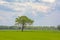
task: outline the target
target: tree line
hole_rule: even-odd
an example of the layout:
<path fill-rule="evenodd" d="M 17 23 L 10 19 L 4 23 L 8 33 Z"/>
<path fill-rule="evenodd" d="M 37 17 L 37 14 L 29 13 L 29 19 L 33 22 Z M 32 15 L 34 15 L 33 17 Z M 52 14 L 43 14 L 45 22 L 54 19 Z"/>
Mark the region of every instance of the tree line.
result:
<path fill-rule="evenodd" d="M 56 26 L 58 27 L 52 26 L 27 26 L 23 29 L 26 30 L 60 30 L 60 25 Z M 21 27 L 19 26 L 0 26 L 0 30 L 21 30 Z"/>

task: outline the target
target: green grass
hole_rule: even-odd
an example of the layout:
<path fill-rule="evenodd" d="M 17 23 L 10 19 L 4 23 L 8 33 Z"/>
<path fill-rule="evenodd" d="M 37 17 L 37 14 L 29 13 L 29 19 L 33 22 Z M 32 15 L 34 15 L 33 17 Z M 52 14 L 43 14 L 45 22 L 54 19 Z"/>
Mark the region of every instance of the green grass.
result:
<path fill-rule="evenodd" d="M 60 32 L 58 31 L 24 31 L 24 32 L 13 30 L 0 30 L 0 40 L 60 40 Z"/>

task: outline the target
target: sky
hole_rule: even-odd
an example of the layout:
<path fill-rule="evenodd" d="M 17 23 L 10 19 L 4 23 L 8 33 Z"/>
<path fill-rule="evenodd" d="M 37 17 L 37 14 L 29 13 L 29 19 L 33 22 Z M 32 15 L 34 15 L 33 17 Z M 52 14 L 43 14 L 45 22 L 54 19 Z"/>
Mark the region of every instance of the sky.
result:
<path fill-rule="evenodd" d="M 15 18 L 17 18 L 19 16 L 23 16 L 24 15 L 34 20 L 34 21 L 33 25 L 38 26 L 55 26 L 60 25 L 60 0 L 0 0 L 0 25 L 14 25 L 15 23 Z"/>

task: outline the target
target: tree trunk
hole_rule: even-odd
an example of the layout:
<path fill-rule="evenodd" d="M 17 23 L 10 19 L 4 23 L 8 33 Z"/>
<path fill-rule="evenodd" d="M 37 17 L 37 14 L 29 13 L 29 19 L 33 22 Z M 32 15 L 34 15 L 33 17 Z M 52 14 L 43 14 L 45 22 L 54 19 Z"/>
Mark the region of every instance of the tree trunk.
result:
<path fill-rule="evenodd" d="M 22 31 L 23 33 L 24 25 L 24 24 L 22 24 Z"/>

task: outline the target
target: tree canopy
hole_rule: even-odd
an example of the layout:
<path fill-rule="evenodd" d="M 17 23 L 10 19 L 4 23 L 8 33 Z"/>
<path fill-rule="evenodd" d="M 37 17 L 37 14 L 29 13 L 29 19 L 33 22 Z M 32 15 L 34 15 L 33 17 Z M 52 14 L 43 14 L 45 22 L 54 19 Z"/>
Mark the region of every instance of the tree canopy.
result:
<path fill-rule="evenodd" d="M 33 24 L 34 21 L 29 18 L 26 16 L 18 16 L 18 19 L 17 17 L 15 22 L 17 23 L 15 24 L 22 25 L 22 32 L 23 30 L 26 25 L 30 25 Z"/>

